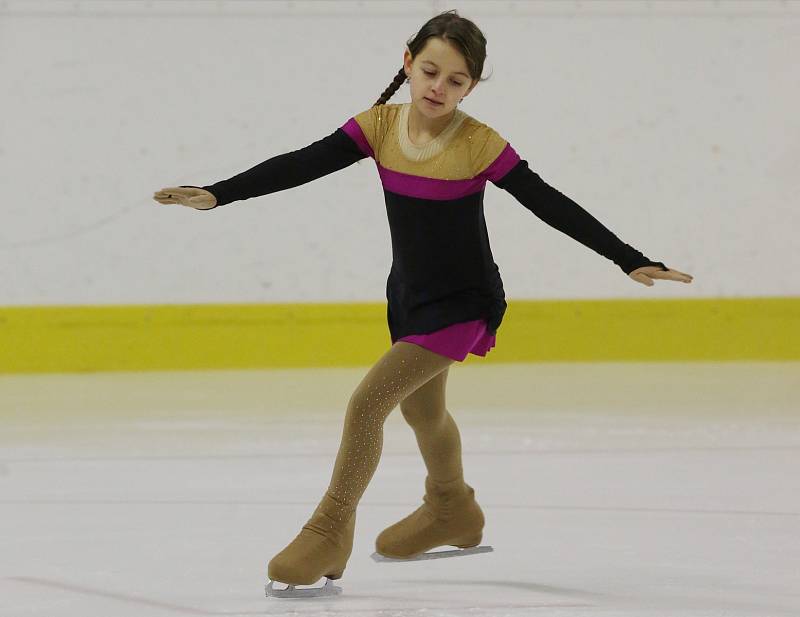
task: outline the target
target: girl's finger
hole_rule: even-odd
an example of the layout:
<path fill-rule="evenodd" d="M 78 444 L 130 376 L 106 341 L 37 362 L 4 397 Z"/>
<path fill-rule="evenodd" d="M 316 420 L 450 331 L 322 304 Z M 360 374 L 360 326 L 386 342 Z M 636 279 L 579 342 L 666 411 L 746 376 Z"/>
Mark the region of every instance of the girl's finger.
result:
<path fill-rule="evenodd" d="M 668 272 L 662 271 L 657 273 L 652 274 L 653 278 L 658 278 L 678 281 L 685 282 L 691 282 L 693 278 L 692 276 L 675 270 L 671 270 Z"/>

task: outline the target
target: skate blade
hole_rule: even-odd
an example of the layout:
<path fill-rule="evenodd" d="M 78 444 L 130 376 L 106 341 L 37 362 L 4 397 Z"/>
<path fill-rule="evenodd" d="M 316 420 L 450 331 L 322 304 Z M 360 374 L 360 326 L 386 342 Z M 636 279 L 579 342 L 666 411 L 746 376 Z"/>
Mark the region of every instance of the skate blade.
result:
<path fill-rule="evenodd" d="M 407 558 L 393 558 L 385 556 L 375 552 L 371 555 L 372 559 L 377 562 L 403 562 L 434 559 L 456 557 L 489 552 L 493 552 L 493 546 L 485 545 L 461 549 L 446 550 L 440 551 L 426 552 L 416 556 Z"/>
<path fill-rule="evenodd" d="M 297 589 L 295 585 L 288 584 L 287 589 L 273 589 L 274 581 L 271 580 L 265 587 L 266 597 L 289 598 L 303 598 L 333 596 L 343 593 L 341 587 L 333 585 L 332 579 L 327 579 L 323 587 Z"/>

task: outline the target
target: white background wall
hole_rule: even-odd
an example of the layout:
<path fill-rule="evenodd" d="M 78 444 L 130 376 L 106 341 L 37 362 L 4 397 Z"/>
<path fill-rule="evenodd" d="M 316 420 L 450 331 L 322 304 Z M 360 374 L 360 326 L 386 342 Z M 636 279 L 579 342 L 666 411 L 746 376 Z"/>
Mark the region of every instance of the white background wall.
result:
<path fill-rule="evenodd" d="M 706 2 L 598 1 L 586 2 L 26 2 L 0 1 L 0 186 L 0 305 L 336 301 L 382 301 L 391 260 L 391 243 L 379 179 L 372 158 L 300 187 L 203 212 L 154 202 L 153 191 L 178 184 L 210 185 L 274 156 L 309 145 L 372 105 L 402 65 L 404 46 L 430 16 L 454 8 L 481 27 L 489 43 L 483 81 L 462 104 L 462 110 L 499 131 L 542 178 L 576 201 L 618 235 L 651 258 L 695 276 L 693 284 L 660 282 L 650 289 L 631 280 L 611 262 L 540 221 L 509 194 L 487 183 L 485 205 L 491 244 L 509 299 L 712 297 L 800 295 L 798 190 L 800 186 L 800 3 L 783 1 Z M 410 101 L 406 84 L 388 102 Z"/>

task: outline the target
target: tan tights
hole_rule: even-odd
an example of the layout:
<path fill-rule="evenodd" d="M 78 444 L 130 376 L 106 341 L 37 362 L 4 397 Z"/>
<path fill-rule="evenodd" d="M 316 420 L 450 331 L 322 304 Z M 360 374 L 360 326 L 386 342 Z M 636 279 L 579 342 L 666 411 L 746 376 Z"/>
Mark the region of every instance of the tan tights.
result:
<path fill-rule="evenodd" d="M 292 584 L 311 584 L 323 575 L 333 579 L 341 577 L 352 550 L 357 506 L 377 467 L 382 453 L 384 420 L 399 403 L 404 416 L 413 428 L 431 479 L 452 481 L 455 488 L 462 482 L 460 439 L 456 425 L 444 406 L 444 388 L 449 367 L 454 360 L 412 343 L 397 341 L 371 368 L 352 394 L 347 407 L 340 445 L 329 486 L 311 517 L 293 541 L 270 561 L 268 571 L 270 579 Z M 394 526 L 380 537 L 386 551 L 413 550 L 431 543 L 435 546 L 461 531 L 454 522 L 446 530 L 445 539 L 440 528 L 432 527 L 410 544 L 404 534 L 395 533 Z M 473 518 L 466 520 L 469 536 L 463 542 L 475 542 L 475 527 L 484 523 L 477 504 L 472 508 Z M 462 486 L 461 494 L 466 496 L 468 487 Z"/>
<path fill-rule="evenodd" d="M 375 472 L 381 456 L 383 441 L 383 428 L 385 420 L 398 404 L 406 420 L 413 429 L 429 475 L 437 481 L 450 481 L 462 477 L 461 450 L 460 436 L 454 420 L 445 407 L 445 386 L 449 367 L 454 360 L 412 343 L 397 341 L 372 367 L 354 391 L 348 403 L 340 446 L 327 492 L 345 507 L 353 508 L 357 505 Z"/>

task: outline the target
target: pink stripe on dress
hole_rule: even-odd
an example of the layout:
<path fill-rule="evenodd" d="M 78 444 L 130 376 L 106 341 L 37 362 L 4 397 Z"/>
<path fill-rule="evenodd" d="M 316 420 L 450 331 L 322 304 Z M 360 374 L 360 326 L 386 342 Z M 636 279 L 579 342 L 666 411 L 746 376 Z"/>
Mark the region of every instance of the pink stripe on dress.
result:
<path fill-rule="evenodd" d="M 416 344 L 457 361 L 464 361 L 469 352 L 475 355 L 485 356 L 490 349 L 495 346 L 497 336 L 487 334 L 487 320 L 481 319 L 472 321 L 456 323 L 430 333 L 410 335 L 400 338 L 399 340 Z"/>

